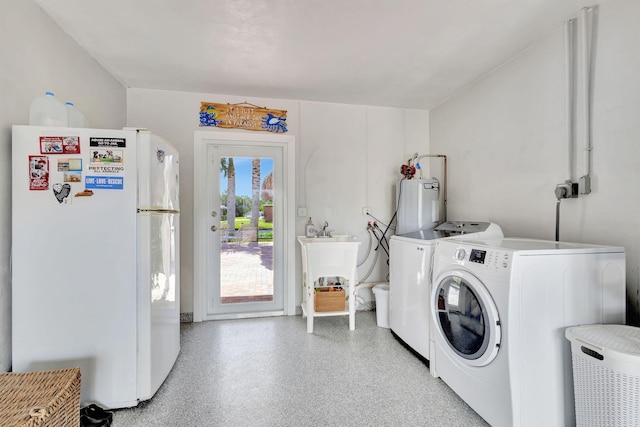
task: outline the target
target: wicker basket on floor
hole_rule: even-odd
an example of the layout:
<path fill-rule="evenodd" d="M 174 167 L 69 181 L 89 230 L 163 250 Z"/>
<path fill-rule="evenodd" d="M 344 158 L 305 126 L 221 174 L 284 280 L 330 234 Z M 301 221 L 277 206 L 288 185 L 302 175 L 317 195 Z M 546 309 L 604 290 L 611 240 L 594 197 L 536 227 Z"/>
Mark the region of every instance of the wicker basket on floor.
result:
<path fill-rule="evenodd" d="M 35 426 L 62 427 L 79 426 L 80 396 L 81 384 L 79 367 L 49 371 L 18 373 L 0 373 L 0 426 L 7 427 L 30 427 Z"/>

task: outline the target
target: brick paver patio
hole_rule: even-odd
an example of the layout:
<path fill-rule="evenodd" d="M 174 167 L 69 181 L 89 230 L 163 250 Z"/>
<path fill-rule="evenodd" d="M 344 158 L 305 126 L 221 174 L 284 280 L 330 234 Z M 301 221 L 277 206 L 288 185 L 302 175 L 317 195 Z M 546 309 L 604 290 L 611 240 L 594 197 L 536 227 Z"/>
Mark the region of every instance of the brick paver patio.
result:
<path fill-rule="evenodd" d="M 273 297 L 273 242 L 222 242 L 221 247 L 221 297 L 222 303 L 229 303 L 259 301 L 271 301 Z"/>

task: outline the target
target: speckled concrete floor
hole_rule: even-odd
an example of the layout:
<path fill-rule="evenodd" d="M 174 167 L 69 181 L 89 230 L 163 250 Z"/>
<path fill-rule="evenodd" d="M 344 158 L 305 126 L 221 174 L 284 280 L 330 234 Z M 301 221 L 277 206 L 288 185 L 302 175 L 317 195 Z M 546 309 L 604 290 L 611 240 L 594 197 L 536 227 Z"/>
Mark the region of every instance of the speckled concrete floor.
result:
<path fill-rule="evenodd" d="M 217 321 L 182 324 L 182 349 L 176 364 L 166 381 L 153 399 L 134 408 L 114 411 L 114 427 L 160 426 L 251 426 L 463 426 L 468 427 L 488 425 L 439 379 L 432 378 L 426 366 L 396 340 L 387 329 L 376 327 L 375 312 L 357 312 L 356 317 L 356 331 L 348 331 L 348 317 L 327 317 L 314 320 L 314 334 L 306 334 L 306 320 L 299 316 Z"/>

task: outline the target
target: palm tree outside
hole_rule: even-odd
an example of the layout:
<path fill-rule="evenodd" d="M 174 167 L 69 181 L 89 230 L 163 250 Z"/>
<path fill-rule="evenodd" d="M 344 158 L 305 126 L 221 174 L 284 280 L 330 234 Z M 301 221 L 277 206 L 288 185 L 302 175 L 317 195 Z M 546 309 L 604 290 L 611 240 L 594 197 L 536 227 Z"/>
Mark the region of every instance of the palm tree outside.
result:
<path fill-rule="evenodd" d="M 236 204 L 236 195 L 235 168 L 234 161 L 233 157 L 228 157 L 228 165 L 226 177 L 227 177 L 227 222 L 229 231 L 234 232 L 235 230 Z"/>
<path fill-rule="evenodd" d="M 252 195 L 251 216 L 250 227 L 256 230 L 258 229 L 258 222 L 260 215 L 260 186 L 261 174 L 260 159 L 255 157 L 252 161 Z M 257 239 L 257 232 L 256 234 L 256 241 Z"/>

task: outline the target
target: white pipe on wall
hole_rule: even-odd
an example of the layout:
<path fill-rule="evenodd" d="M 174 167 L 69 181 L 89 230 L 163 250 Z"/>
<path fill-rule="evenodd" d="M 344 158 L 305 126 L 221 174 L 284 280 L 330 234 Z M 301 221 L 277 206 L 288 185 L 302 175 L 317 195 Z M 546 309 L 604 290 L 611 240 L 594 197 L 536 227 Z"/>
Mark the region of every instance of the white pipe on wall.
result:
<path fill-rule="evenodd" d="M 592 37 L 593 19 L 594 7 L 587 7 L 580 11 L 579 19 L 581 38 L 581 84 L 582 88 L 581 105 L 581 114 L 583 130 L 584 162 L 584 177 L 590 177 L 590 170 L 592 144 L 591 125 L 591 100 L 592 96 L 591 89 L 591 75 Z"/>
<path fill-rule="evenodd" d="M 564 181 L 573 182 L 574 159 L 575 125 L 575 69 L 574 65 L 575 57 L 574 53 L 575 51 L 575 20 L 573 19 L 565 22 L 564 28 L 565 32 L 565 63 L 566 91 L 566 125 L 567 165 L 567 174 Z"/>

